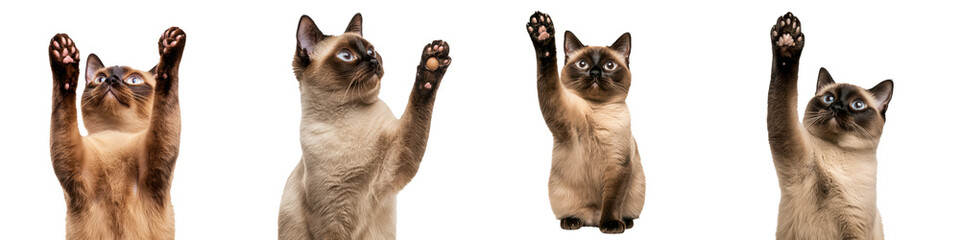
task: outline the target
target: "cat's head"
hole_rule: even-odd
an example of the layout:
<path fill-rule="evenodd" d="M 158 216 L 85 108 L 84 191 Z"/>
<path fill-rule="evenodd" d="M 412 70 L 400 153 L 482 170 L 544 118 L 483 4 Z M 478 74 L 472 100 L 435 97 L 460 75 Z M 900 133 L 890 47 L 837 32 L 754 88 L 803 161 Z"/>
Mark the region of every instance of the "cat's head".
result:
<path fill-rule="evenodd" d="M 318 28 L 312 19 L 306 15 L 301 16 L 297 32 L 297 47 L 293 65 L 294 71 L 301 86 L 301 91 L 309 91 L 313 94 L 320 94 L 329 95 L 331 100 L 349 102 L 358 100 L 363 102 L 370 103 L 377 99 L 380 87 L 380 80 L 384 73 L 381 56 L 377 53 L 373 45 L 362 37 L 362 17 L 358 12 L 351 20 L 343 34 L 338 36 L 324 35 Z"/>
<path fill-rule="evenodd" d="M 96 54 L 90 54 L 87 60 L 85 75 L 86 84 L 81 99 L 81 107 L 84 124 L 89 132 L 96 132 L 106 130 L 129 131 L 137 131 L 146 128 L 152 111 L 154 87 L 156 83 L 154 71 L 143 71 L 124 66 L 117 66 L 105 67 Z"/>
<path fill-rule="evenodd" d="M 885 113 L 892 96 L 894 84 L 892 80 L 885 80 L 868 90 L 854 85 L 842 83 L 836 83 L 825 68 L 821 68 L 819 74 L 816 95 L 808 103 L 803 122 L 807 130 L 814 136 L 845 147 L 862 148 L 875 147 L 878 142 L 885 123 Z"/>
<path fill-rule="evenodd" d="M 629 33 L 624 33 L 610 46 L 605 47 L 597 46 L 584 46 L 572 32 L 566 31 L 564 39 L 565 64 L 562 70 L 561 80 L 566 88 L 574 91 L 583 98 L 590 100 L 603 102 L 612 101 L 622 101 L 626 99 L 631 82 L 631 73 L 629 67 L 629 57 L 631 49 L 631 37 Z"/>

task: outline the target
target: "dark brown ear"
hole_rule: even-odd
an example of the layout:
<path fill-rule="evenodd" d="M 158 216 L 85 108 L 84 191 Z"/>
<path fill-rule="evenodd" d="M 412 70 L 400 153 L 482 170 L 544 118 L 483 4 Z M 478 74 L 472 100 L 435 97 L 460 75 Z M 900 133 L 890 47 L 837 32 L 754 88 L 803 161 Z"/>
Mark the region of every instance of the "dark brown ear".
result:
<path fill-rule="evenodd" d="M 631 50 L 631 36 L 629 32 L 628 32 L 621 35 L 609 48 L 613 49 L 621 54 L 625 60 L 628 65 L 629 63 L 629 58 Z"/>
<path fill-rule="evenodd" d="M 893 81 L 888 79 L 888 80 L 883 81 L 872 88 L 868 90 L 874 97 L 879 106 L 877 107 L 880 112 L 882 117 L 885 119 L 885 113 L 888 107 L 889 102 L 892 98 L 893 88 L 894 86 Z"/>
<path fill-rule="evenodd" d="M 310 17 L 306 15 L 303 15 L 299 21 L 297 32 L 297 51 L 296 56 L 301 65 L 305 66 L 310 63 L 310 55 L 314 50 L 316 44 L 324 38 L 323 34 L 318 28 Z"/>
<path fill-rule="evenodd" d="M 96 72 L 104 68 L 103 64 L 96 54 L 90 53 L 87 58 L 87 62 L 85 72 L 85 78 L 87 84 L 94 80 Z"/>
<path fill-rule="evenodd" d="M 569 55 L 583 48 L 584 46 L 574 34 L 570 31 L 565 32 L 564 42 L 565 62 L 569 61 Z"/>
<path fill-rule="evenodd" d="M 362 36 L 362 17 L 360 13 L 356 13 L 351 20 L 347 27 L 345 31 L 345 33 L 350 32 L 352 32 Z"/>
<path fill-rule="evenodd" d="M 835 82 L 830 74 L 825 68 L 821 67 L 819 71 L 817 86 L 817 92 L 818 92 L 824 87 L 835 83 Z"/>

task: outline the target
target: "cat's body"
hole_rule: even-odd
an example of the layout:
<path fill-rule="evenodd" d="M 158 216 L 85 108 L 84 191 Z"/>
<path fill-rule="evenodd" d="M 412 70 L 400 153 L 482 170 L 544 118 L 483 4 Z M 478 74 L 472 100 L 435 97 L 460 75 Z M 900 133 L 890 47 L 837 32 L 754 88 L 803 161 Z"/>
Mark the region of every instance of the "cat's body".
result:
<path fill-rule="evenodd" d="M 789 12 L 780 18 L 771 33 L 774 57 L 768 104 L 768 131 L 771 148 L 781 188 L 781 200 L 778 221 L 777 239 L 883 239 L 881 220 L 876 204 L 876 176 L 877 166 L 876 151 L 885 120 L 885 112 L 892 96 L 893 82 L 887 80 L 870 89 L 865 89 L 849 84 L 836 84 L 826 70 L 821 68 L 818 80 L 817 95 L 810 100 L 802 124 L 797 115 L 797 76 L 799 59 L 804 43 L 804 37 L 800 30 L 800 22 Z"/>
<path fill-rule="evenodd" d="M 415 175 L 425 150 L 433 104 L 438 85 L 450 62 L 448 45 L 441 41 L 435 41 L 425 47 L 418 71 L 416 83 L 403 116 L 399 120 L 377 96 L 383 71 L 379 63 L 382 59 L 361 36 L 361 17 L 357 13 L 343 36 L 324 36 L 309 17 L 302 16 L 298 30 L 298 46 L 294 64 L 295 72 L 300 83 L 302 108 L 301 135 L 302 158 L 289 178 L 284 191 L 279 213 L 279 239 L 395 239 L 396 195 Z M 438 69 L 426 69 L 425 64 L 429 58 L 437 58 L 440 64 Z"/>
<path fill-rule="evenodd" d="M 630 34 L 624 34 L 610 47 L 583 46 L 570 31 L 566 32 L 564 48 L 567 59 L 562 72 L 558 73 L 556 50 L 552 20 L 548 15 L 538 12 L 532 16 L 527 28 L 535 47 L 538 61 L 538 88 L 541 110 L 545 120 L 554 137 L 554 146 L 549 184 L 550 202 L 554 213 L 564 229 L 577 229 L 583 226 L 598 226 L 604 233 L 620 233 L 629 228 L 642 211 L 645 195 L 645 179 L 635 141 L 631 133 L 630 116 L 625 100 L 630 84 L 630 73 L 628 68 L 630 47 Z"/>
<path fill-rule="evenodd" d="M 86 84 L 81 102 L 85 126 L 90 134 L 81 137 L 78 127 L 75 102 L 79 67 L 79 53 L 67 34 L 58 34 L 50 42 L 50 58 L 54 81 L 54 103 L 51 125 L 51 154 L 55 172 L 62 185 L 67 206 L 66 239 L 174 239 L 174 216 L 169 194 L 173 171 L 179 148 L 180 120 L 177 88 L 179 64 L 186 38 L 182 31 L 174 26 L 165 32 L 158 43 L 161 56 L 160 63 L 149 71 L 141 71 L 123 66 L 104 67 L 96 55 L 92 54 L 87 59 Z"/>

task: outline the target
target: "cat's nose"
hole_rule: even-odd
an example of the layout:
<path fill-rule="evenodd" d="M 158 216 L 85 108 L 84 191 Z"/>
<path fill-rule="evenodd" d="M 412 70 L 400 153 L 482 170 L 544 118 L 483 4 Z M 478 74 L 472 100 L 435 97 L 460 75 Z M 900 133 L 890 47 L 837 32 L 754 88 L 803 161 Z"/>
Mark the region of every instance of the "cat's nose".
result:
<path fill-rule="evenodd" d="M 832 110 L 839 111 L 844 109 L 846 105 L 842 104 L 834 104 L 830 106 Z"/>
<path fill-rule="evenodd" d="M 376 58 L 372 58 L 369 60 L 369 64 L 373 67 L 377 67 L 379 66 L 379 62 Z"/>
<path fill-rule="evenodd" d="M 597 79 L 595 78 L 599 78 L 601 75 L 601 71 L 599 69 L 595 68 L 593 69 L 591 69 L 590 72 L 589 71 L 591 77 Z"/>
<path fill-rule="evenodd" d="M 107 84 L 114 84 L 119 83 L 119 78 L 116 76 L 111 76 L 107 78 L 106 81 Z"/>

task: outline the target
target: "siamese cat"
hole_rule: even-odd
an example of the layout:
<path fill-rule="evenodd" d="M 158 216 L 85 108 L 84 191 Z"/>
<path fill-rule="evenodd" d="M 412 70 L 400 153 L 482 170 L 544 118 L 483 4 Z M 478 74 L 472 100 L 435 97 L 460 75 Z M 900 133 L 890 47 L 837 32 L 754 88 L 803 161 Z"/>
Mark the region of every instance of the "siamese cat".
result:
<path fill-rule="evenodd" d="M 53 101 L 50 144 L 53 167 L 63 189 L 67 206 L 66 239 L 174 239 L 174 216 L 170 196 L 172 176 L 179 149 L 180 119 L 178 96 L 178 70 L 186 39 L 185 33 L 177 27 L 171 27 L 162 34 L 158 43 L 160 56 L 159 63 L 147 72 L 124 66 L 105 67 L 96 54 L 90 54 L 87 59 L 84 87 L 81 99 L 81 108 L 84 125 L 88 132 L 88 136 L 80 136 L 77 119 L 76 96 L 79 75 L 79 52 L 73 40 L 66 34 L 57 34 L 51 39 L 48 51 L 53 79 Z"/>
<path fill-rule="evenodd" d="M 571 31 L 566 31 L 564 40 L 565 65 L 558 73 L 557 58 L 553 22 L 549 15 L 537 11 L 530 18 L 526 29 L 531 38 L 536 54 L 538 69 L 537 84 L 540 106 L 544 119 L 554 138 L 552 165 L 549 181 L 549 193 L 552 209 L 562 228 L 570 230 L 586 226 L 597 226 L 603 233 L 621 233 L 633 226 L 633 219 L 638 218 L 644 204 L 645 190 L 645 180 L 635 140 L 631 133 L 630 115 L 625 101 L 631 82 L 631 73 L 628 65 L 631 46 L 630 33 L 625 33 L 609 47 L 584 46 Z"/>
<path fill-rule="evenodd" d="M 396 195 L 416 174 L 427 144 L 433 106 L 439 85 L 451 60 L 449 56 L 450 47 L 445 41 L 436 40 L 424 47 L 407 107 L 399 120 L 395 117 L 385 103 L 378 98 L 383 70 L 381 57 L 372 44 L 362 37 L 362 16 L 358 13 L 352 19 L 341 36 L 324 35 L 309 16 L 304 15 L 300 18 L 297 34 L 297 45 L 293 63 L 293 70 L 300 85 L 302 114 L 300 138 L 303 156 L 286 183 L 279 212 L 279 239 L 395 239 Z"/>
<path fill-rule="evenodd" d="M 799 60 L 805 41 L 800 21 L 790 12 L 779 18 L 771 30 L 773 57 L 772 71 L 769 91 L 767 123 L 770 147 L 781 187 L 781 200 L 778 220 L 777 239 L 883 239 L 881 220 L 876 203 L 876 185 L 877 165 L 876 152 L 885 121 L 885 113 L 892 97 L 893 85 L 892 80 L 885 80 L 868 90 L 849 84 L 835 82 L 825 68 L 820 69 L 815 96 L 808 102 L 802 123 L 798 120 L 797 103 L 797 77 Z"/>

